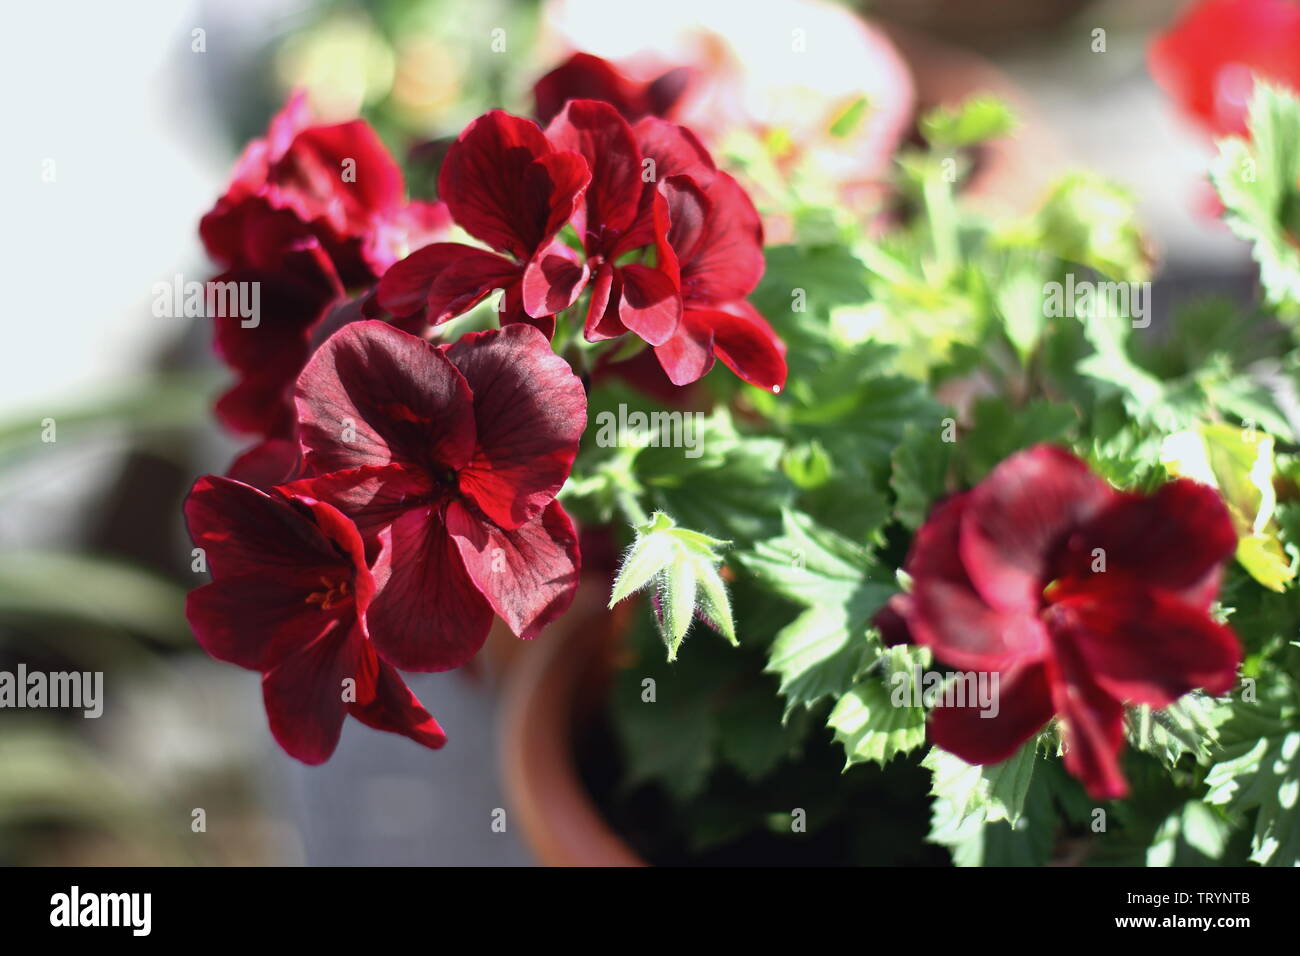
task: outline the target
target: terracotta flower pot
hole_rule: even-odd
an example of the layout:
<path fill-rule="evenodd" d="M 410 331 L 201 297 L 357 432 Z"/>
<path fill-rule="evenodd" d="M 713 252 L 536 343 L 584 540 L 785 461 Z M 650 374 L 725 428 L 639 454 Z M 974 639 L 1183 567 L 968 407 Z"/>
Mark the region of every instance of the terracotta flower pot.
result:
<path fill-rule="evenodd" d="M 551 866 L 640 866 L 646 864 L 603 819 L 579 776 L 574 748 L 579 729 L 599 712 L 607 695 L 619 652 L 619 639 L 634 608 L 628 601 L 611 611 L 604 607 L 609 580 L 590 576 L 583 580 L 569 614 L 542 634 L 526 653 L 517 656 L 506 674 L 500 728 L 502 772 L 513 819 L 521 824 L 527 843 L 541 864 Z"/>

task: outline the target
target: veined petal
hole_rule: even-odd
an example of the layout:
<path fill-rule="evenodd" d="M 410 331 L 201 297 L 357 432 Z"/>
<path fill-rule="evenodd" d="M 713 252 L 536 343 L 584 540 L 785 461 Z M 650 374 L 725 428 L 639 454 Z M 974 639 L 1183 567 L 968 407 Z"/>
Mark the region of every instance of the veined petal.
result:
<path fill-rule="evenodd" d="M 544 336 L 531 326 L 516 324 L 502 329 L 464 335 L 446 352 L 472 389 L 477 443 L 471 460 L 457 471 L 459 486 L 496 524 L 513 529 L 537 516 L 554 497 L 568 476 L 586 423 L 586 396 L 581 382 L 563 359 L 553 353 Z"/>
<path fill-rule="evenodd" d="M 471 234 L 496 250 L 510 253 L 521 263 L 546 244 L 571 217 L 591 175 L 580 154 L 555 152 L 538 125 L 495 109 L 469 124 L 448 152 L 439 175 L 439 192 L 457 222 Z"/>
<path fill-rule="evenodd" d="M 589 254 L 612 251 L 621 235 L 629 230 L 636 218 L 643 187 L 640 154 L 630 126 L 610 103 L 593 100 L 570 100 L 559 114 L 547 125 L 546 138 L 558 149 L 576 152 L 583 156 L 591 172 L 591 179 L 585 195 L 585 228 L 584 243 Z"/>
<path fill-rule="evenodd" d="M 739 300 L 712 310 L 687 310 L 684 314 L 683 323 L 705 325 L 711 330 L 713 353 L 741 379 L 758 387 L 777 392 L 785 385 L 787 373 L 784 344 L 760 313 L 747 302 Z"/>
<path fill-rule="evenodd" d="M 300 438 L 307 466 L 320 473 L 393 463 L 410 464 L 427 470 L 458 469 L 468 461 L 474 448 L 473 399 L 465 379 L 439 348 L 377 320 L 350 323 L 325 342 L 315 353 L 299 377 L 296 390 Z"/>
<path fill-rule="evenodd" d="M 497 614 L 519 638 L 531 639 L 548 623 L 563 614 L 572 602 L 577 586 L 580 559 L 576 532 L 568 516 L 558 502 L 552 501 L 538 517 L 514 530 L 504 530 L 474 515 L 462 503 L 454 502 L 447 509 L 447 528 L 458 547 L 468 573 Z"/>
<path fill-rule="evenodd" d="M 351 715 L 373 728 L 403 735 L 431 749 L 439 749 L 446 744 L 447 737 L 440 725 L 423 706 L 395 669 L 379 659 L 374 698 L 367 703 L 351 703 L 348 708 Z"/>
<path fill-rule="evenodd" d="M 377 591 L 368 613 L 373 642 L 380 655 L 393 666 L 410 671 L 444 671 L 459 667 L 474 657 L 485 642 L 493 619 L 492 609 L 467 573 L 459 551 L 435 508 L 419 508 L 406 511 L 378 534 L 382 547 L 373 570 Z"/>
<path fill-rule="evenodd" d="M 618 317 L 623 325 L 651 345 L 660 345 L 668 341 L 676 330 L 682 314 L 682 300 L 672 279 L 661 270 L 634 263 L 617 269 L 621 294 L 618 306 Z"/>

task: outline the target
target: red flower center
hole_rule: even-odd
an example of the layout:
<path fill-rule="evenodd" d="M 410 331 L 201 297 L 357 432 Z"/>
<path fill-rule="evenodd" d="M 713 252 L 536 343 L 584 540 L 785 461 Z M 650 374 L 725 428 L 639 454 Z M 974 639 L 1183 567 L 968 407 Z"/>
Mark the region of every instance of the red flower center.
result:
<path fill-rule="evenodd" d="M 321 610 L 330 610 L 352 600 L 352 594 L 351 587 L 347 579 L 334 580 L 328 576 L 322 575 L 320 579 L 324 586 L 324 590 L 311 593 L 305 598 L 305 603 L 312 604 L 319 604 Z"/>

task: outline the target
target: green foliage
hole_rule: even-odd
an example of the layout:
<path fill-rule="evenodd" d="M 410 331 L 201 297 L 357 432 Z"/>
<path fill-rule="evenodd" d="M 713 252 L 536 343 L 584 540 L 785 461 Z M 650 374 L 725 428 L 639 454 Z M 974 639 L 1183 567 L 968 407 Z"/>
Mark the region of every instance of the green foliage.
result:
<path fill-rule="evenodd" d="M 1247 123 L 1251 141 L 1235 138 L 1224 140 L 1210 174 L 1225 208 L 1225 221 L 1239 237 L 1253 244 L 1253 255 L 1260 268 L 1260 278 L 1269 302 L 1293 317 L 1300 304 L 1300 203 L 1300 184 L 1296 181 L 1300 164 L 1300 103 L 1293 94 L 1259 81 L 1249 108 Z"/>
<path fill-rule="evenodd" d="M 1288 681 L 1262 687 L 1259 703 L 1236 703 L 1233 718 L 1222 727 L 1225 743 L 1205 778 L 1207 789 L 1204 799 L 1208 804 L 1225 806 L 1233 814 L 1255 813 L 1250 860 L 1269 866 L 1300 866 L 1300 729 L 1296 729 L 1300 705 L 1295 686 Z"/>
<path fill-rule="evenodd" d="M 806 608 L 796 619 L 781 630 L 770 648 L 768 671 L 778 675 L 787 713 L 813 704 L 826 696 L 845 694 L 865 667 L 876 659 L 878 648 L 866 635 L 870 618 L 895 590 L 891 575 L 879 565 L 865 548 L 816 523 L 806 515 L 788 510 L 783 517 L 784 532 L 736 555 L 742 566 L 772 591 Z"/>

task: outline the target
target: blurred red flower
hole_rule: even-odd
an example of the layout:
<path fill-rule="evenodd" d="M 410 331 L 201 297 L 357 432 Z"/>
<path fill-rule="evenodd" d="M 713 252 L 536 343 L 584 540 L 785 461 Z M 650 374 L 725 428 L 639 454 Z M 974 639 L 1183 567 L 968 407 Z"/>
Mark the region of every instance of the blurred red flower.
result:
<path fill-rule="evenodd" d="M 1214 489 L 1183 479 L 1170 482 L 1150 496 L 1116 492 L 1067 451 L 1037 445 L 1005 460 L 978 486 L 941 504 L 917 534 L 906 567 L 914 582 L 910 600 L 894 603 L 892 610 L 904 614 L 912 637 L 952 667 L 999 674 L 999 708 L 995 716 L 983 716 L 977 706 L 937 706 L 930 712 L 932 742 L 971 763 L 996 763 L 1009 757 L 1056 714 L 1062 720 L 1066 767 L 1097 798 L 1120 798 L 1128 789 L 1119 765 L 1125 702 L 1163 707 L 1195 687 L 1220 695 L 1232 688 L 1242 652 L 1233 633 L 1207 613 L 1218 589 L 1220 566 L 1235 551 L 1236 535 L 1225 507 Z"/>
<path fill-rule="evenodd" d="M 1300 92 L 1300 4 L 1283 0 L 1202 0 L 1192 5 L 1176 23 L 1153 41 L 1149 51 L 1149 65 L 1154 78 L 1198 123 L 1216 136 L 1246 133 L 1245 117 L 1255 75 Z"/>
<path fill-rule="evenodd" d="M 272 119 L 266 137 L 252 141 L 237 160 L 228 189 L 200 222 L 200 235 L 208 252 L 225 270 L 214 281 L 259 284 L 259 317 L 251 324 L 239 316 L 214 314 L 216 351 L 237 374 L 236 383 L 218 400 L 218 418 L 232 430 L 270 437 L 289 437 L 292 423 L 291 385 L 311 351 L 314 326 L 349 290 L 368 287 L 411 247 L 423 245 L 446 232 L 450 217 L 442 203 L 406 202 L 402 172 L 371 128 L 361 120 L 329 126 L 309 126 L 305 95 L 299 93 Z"/>

